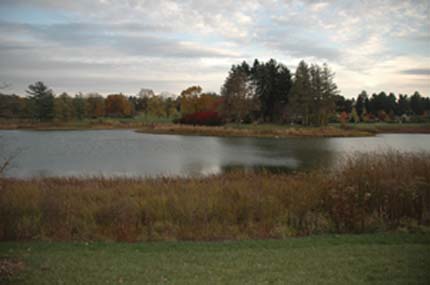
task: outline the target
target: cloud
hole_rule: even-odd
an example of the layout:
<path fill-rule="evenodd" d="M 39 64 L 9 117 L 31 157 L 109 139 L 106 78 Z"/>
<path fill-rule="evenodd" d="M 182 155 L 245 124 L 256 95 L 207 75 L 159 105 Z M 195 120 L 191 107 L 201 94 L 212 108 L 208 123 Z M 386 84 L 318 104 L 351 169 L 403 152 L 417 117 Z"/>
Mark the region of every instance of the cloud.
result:
<path fill-rule="evenodd" d="M 401 71 L 402 74 L 413 75 L 430 75 L 430 68 L 418 68 L 416 69 L 406 69 Z"/>
<path fill-rule="evenodd" d="M 151 86 L 136 86 L 141 82 L 146 85 L 152 82 L 162 90 L 179 93 L 183 83 L 193 82 L 218 91 L 231 65 L 246 60 L 251 61 L 256 57 L 266 60 L 272 56 L 290 66 L 296 64 L 301 59 L 318 62 L 328 62 L 337 74 L 337 83 L 347 96 L 355 96 L 355 91 L 365 88 L 390 88 L 394 86 L 403 92 L 415 84 L 421 93 L 430 94 L 430 85 L 423 81 L 430 68 L 430 18 L 430 1 L 424 0 L 356 1 L 327 0 L 323 1 L 299 0 L 209 0 L 205 1 L 141 0 L 105 0 L 101 1 L 69 0 L 1 0 L 0 5 L 0 58 L 1 64 L 0 79 L 12 82 L 16 92 L 23 92 L 22 88 L 35 79 L 49 81 L 54 86 L 68 90 L 76 90 L 80 82 L 92 91 L 97 91 L 97 84 L 103 90 L 120 86 L 124 92 Z"/>
<path fill-rule="evenodd" d="M 0 22 L 0 32 L 7 33 L 13 32 L 19 34 L 24 35 L 33 39 L 35 45 L 43 43 L 48 44 L 50 43 L 59 45 L 66 48 L 104 48 L 117 50 L 120 54 L 163 57 L 186 57 L 190 58 L 211 57 L 240 57 L 240 52 L 229 50 L 214 46 L 206 46 L 190 41 L 169 38 L 169 34 L 162 34 L 170 29 L 160 26 L 146 25 L 133 22 L 110 24 L 76 23 L 42 25 L 20 24 L 16 23 Z M 25 46 L 24 44 L 16 45 L 6 43 L 0 45 L 1 49 L 26 48 L 32 48 L 32 45 Z"/>

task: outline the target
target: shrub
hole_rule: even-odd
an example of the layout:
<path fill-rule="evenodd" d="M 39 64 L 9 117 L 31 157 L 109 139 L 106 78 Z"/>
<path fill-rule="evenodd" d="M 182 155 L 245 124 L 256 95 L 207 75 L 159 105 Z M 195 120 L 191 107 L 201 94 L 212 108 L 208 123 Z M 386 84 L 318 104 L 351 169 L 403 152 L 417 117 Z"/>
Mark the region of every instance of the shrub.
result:
<path fill-rule="evenodd" d="M 197 112 L 183 116 L 179 121 L 179 123 L 183 124 L 200 125 L 215 126 L 223 125 L 223 121 L 218 112 L 210 111 L 206 111 L 204 112 Z"/>

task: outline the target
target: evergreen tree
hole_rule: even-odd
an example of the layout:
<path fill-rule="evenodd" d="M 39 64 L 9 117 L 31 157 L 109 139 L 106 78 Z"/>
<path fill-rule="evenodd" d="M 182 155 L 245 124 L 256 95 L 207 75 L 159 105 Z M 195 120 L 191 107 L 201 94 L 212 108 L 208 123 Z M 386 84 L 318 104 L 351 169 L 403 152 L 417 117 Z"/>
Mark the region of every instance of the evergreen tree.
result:
<path fill-rule="evenodd" d="M 410 107 L 412 111 L 415 115 L 421 115 L 424 113 L 425 107 L 425 101 L 421 96 L 419 92 L 415 91 L 413 95 L 410 98 Z"/>
<path fill-rule="evenodd" d="M 322 97 L 320 103 L 321 104 L 320 111 L 320 118 L 319 125 L 327 125 L 328 121 L 329 115 L 335 111 L 335 105 L 334 101 L 339 92 L 337 86 L 334 82 L 334 73 L 332 73 L 327 64 L 324 64 L 322 70 L 321 76 L 322 86 Z"/>
<path fill-rule="evenodd" d="M 54 116 L 54 98 L 52 90 L 47 87 L 43 82 L 39 81 L 34 84 L 29 85 L 27 92 L 30 96 L 31 103 L 32 109 L 32 114 L 33 118 L 40 120 L 51 120 Z"/>
<path fill-rule="evenodd" d="M 367 92 L 363 90 L 358 96 L 356 101 L 355 108 L 358 116 L 361 118 L 363 117 L 363 113 L 365 113 L 366 106 L 365 105 L 366 99 L 368 99 L 368 97 Z"/>
<path fill-rule="evenodd" d="M 260 102 L 260 116 L 263 121 L 268 121 L 273 122 L 279 120 L 282 114 L 282 112 L 288 100 L 288 95 L 292 85 L 290 72 L 286 66 L 278 64 L 273 58 L 266 63 L 261 63 L 257 60 L 254 61 L 254 65 L 251 69 L 251 76 L 255 89 L 256 95 Z"/>
<path fill-rule="evenodd" d="M 410 112 L 410 107 L 408 97 L 409 96 L 405 95 L 399 94 L 398 102 L 397 115 L 402 116 L 400 115 L 409 114 Z"/>
<path fill-rule="evenodd" d="M 299 117 L 304 125 L 310 125 L 311 121 L 310 119 L 311 115 L 313 98 L 312 97 L 311 81 L 309 69 L 308 65 L 302 60 L 297 67 L 292 87 L 290 91 L 290 101 L 291 109 L 294 114 Z"/>
<path fill-rule="evenodd" d="M 82 93 L 78 93 L 73 99 L 73 102 L 74 112 L 77 119 L 80 120 L 84 119 L 86 116 L 86 104 L 85 99 Z"/>

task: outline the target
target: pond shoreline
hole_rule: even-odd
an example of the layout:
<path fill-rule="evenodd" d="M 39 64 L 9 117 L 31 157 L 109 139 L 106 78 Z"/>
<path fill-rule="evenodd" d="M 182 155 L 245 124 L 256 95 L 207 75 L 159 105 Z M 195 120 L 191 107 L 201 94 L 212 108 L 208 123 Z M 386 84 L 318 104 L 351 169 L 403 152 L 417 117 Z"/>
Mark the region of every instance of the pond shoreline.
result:
<path fill-rule="evenodd" d="M 324 127 L 304 127 L 300 126 L 267 124 L 255 125 L 240 125 L 230 124 L 222 126 L 200 126 L 184 125 L 168 123 L 161 123 L 153 124 L 145 122 L 124 121 L 96 122 L 48 123 L 16 122 L 0 123 L 0 130 L 25 130 L 48 131 L 58 131 L 99 130 L 134 130 L 139 133 L 204 136 L 227 137 L 252 137 L 275 138 L 302 137 L 366 137 L 384 133 L 430 134 L 430 124 L 423 123 L 418 124 L 349 124 L 345 126 L 335 125 L 331 125 Z"/>
<path fill-rule="evenodd" d="M 344 129 L 337 127 L 327 126 L 329 127 L 312 127 L 278 126 L 244 126 L 216 126 L 212 127 L 204 126 L 176 125 L 164 125 L 146 126 L 135 131 L 139 133 L 160 134 L 185 135 L 224 137 L 244 137 L 267 138 L 278 138 L 301 137 L 364 137 L 376 135 L 374 133 L 366 131 L 350 129 Z"/>
<path fill-rule="evenodd" d="M 26 179 L 0 178 L 0 212 L 4 218 L 0 223 L 0 240 L 15 240 L 42 239 L 67 241 L 78 240 L 109 241 L 131 241 L 185 240 L 202 241 L 257 239 L 280 239 L 291 236 L 304 236 L 323 233 L 369 233 L 377 231 L 415 231 L 428 230 L 429 222 L 426 218 L 428 214 L 430 177 L 428 171 L 430 167 L 430 153 L 409 154 L 390 151 L 382 154 L 372 153 L 350 157 L 341 168 L 328 172 L 324 167 L 315 170 L 280 174 L 265 171 L 251 172 L 240 171 L 204 177 L 185 178 L 175 177 L 141 178 L 113 177 L 40 177 Z"/>

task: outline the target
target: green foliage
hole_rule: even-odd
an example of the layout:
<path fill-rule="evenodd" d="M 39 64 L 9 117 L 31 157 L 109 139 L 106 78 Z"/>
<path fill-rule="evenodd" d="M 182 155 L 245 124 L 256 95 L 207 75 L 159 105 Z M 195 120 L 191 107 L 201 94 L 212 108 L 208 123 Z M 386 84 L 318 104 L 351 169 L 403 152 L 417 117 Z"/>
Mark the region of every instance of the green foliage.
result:
<path fill-rule="evenodd" d="M 31 113 L 33 118 L 40 120 L 51 120 L 54 116 L 54 96 L 52 90 L 47 87 L 43 82 L 39 81 L 29 86 L 27 92 L 30 96 L 31 108 Z"/>
<path fill-rule="evenodd" d="M 83 120 L 86 116 L 86 112 L 85 99 L 82 93 L 80 93 L 76 95 L 75 96 L 73 99 L 73 103 L 76 119 L 81 120 Z"/>
<path fill-rule="evenodd" d="M 55 119 L 62 121 L 68 121 L 72 120 L 75 116 L 75 111 L 73 102 L 73 98 L 72 98 L 66 93 L 64 93 L 54 99 L 54 107 Z"/>
<path fill-rule="evenodd" d="M 260 102 L 260 115 L 262 120 L 270 122 L 280 121 L 283 115 L 284 109 L 288 101 L 288 95 L 292 84 L 290 72 L 286 66 L 282 64 L 278 64 L 274 59 L 270 59 L 267 63 L 261 63 L 256 60 L 252 69 L 251 70 L 251 75 L 255 89 L 255 93 Z"/>
<path fill-rule="evenodd" d="M 337 86 L 334 82 L 334 75 L 325 63 L 322 68 L 317 65 L 308 66 L 304 61 L 301 61 L 296 71 L 294 81 L 290 93 L 290 113 L 295 116 L 295 120 L 300 120 L 305 126 L 314 125 L 319 126 L 328 124 L 328 120 L 335 110 L 335 99 L 338 94 Z"/>
<path fill-rule="evenodd" d="M 168 106 L 170 107 L 165 106 L 165 104 L 164 100 L 161 96 L 157 96 L 155 95 L 148 98 L 148 103 L 147 101 L 148 107 L 148 114 L 152 115 L 156 117 L 165 117 L 167 116 L 166 111 L 172 112 L 172 105 Z"/>

